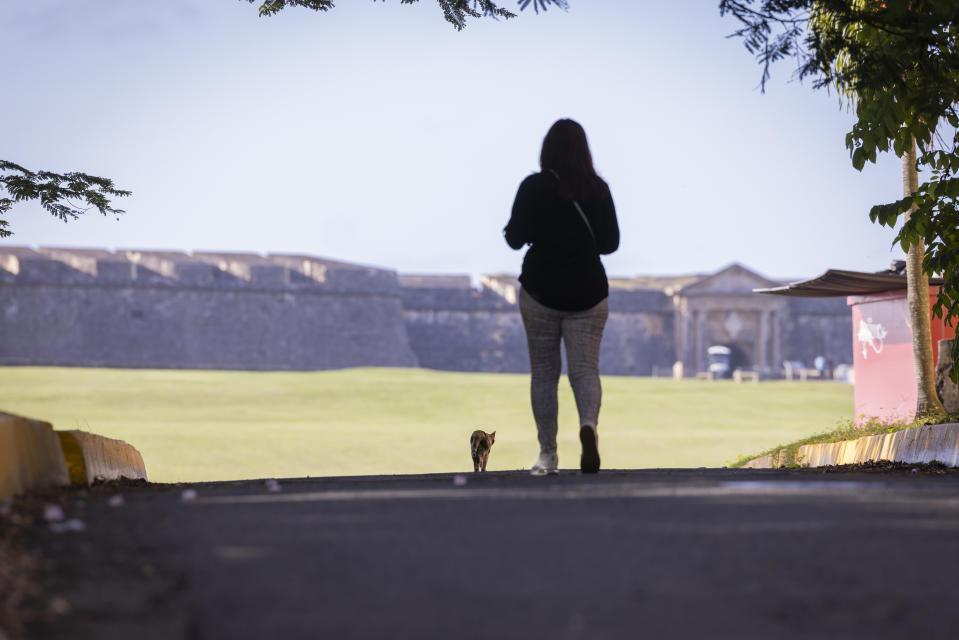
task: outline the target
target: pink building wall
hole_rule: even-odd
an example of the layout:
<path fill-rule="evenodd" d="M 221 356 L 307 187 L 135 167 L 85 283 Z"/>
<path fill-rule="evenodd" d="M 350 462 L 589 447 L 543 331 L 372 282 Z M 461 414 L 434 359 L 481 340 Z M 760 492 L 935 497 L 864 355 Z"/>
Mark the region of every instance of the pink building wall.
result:
<path fill-rule="evenodd" d="M 912 346 L 912 332 L 905 289 L 871 295 L 846 297 L 852 309 L 852 321 L 855 382 L 854 395 L 856 422 L 877 418 L 882 422 L 911 421 L 916 417 L 917 389 Z M 947 327 L 942 320 L 932 315 L 930 307 L 933 351 L 934 358 L 938 358 L 938 339 L 956 337 L 956 328 Z M 937 288 L 930 287 L 931 304 L 936 298 Z"/>

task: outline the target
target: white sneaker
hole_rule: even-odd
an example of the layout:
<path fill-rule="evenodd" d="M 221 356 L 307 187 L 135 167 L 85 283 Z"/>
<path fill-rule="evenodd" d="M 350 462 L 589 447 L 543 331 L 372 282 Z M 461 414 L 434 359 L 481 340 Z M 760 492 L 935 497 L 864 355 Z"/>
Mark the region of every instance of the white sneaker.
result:
<path fill-rule="evenodd" d="M 531 475 L 539 476 L 558 473 L 558 455 L 555 453 L 540 453 L 539 457 L 530 470 Z"/>

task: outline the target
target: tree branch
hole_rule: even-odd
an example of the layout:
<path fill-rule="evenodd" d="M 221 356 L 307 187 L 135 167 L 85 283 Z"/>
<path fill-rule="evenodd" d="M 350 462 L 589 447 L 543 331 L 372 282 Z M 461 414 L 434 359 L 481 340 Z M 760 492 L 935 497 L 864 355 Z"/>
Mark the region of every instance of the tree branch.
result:
<path fill-rule="evenodd" d="M 59 219 L 65 221 L 74 219 L 95 208 L 102 214 L 118 216 L 126 211 L 112 207 L 111 198 L 130 196 L 132 192 L 116 188 L 110 179 L 77 172 L 61 174 L 48 171 L 31 171 L 13 162 L 0 160 L 0 187 L 12 197 L 0 198 L 0 216 L 7 213 L 15 203 L 38 199 L 43 208 Z M 0 219 L 0 238 L 12 236 L 8 221 Z M 86 206 L 74 204 L 74 201 L 84 202 Z"/>
<path fill-rule="evenodd" d="M 494 19 L 509 19 L 517 15 L 500 6 L 492 0 L 437 0 L 446 20 L 458 30 L 464 29 L 468 18 L 492 17 Z M 288 7 L 301 7 L 317 11 L 328 11 L 335 6 L 333 0 L 245 0 L 250 3 L 262 2 L 259 8 L 259 16 L 273 16 Z M 550 5 L 568 11 L 568 0 L 517 0 L 521 11 L 532 5 L 536 13 L 547 10 Z M 420 0 L 398 0 L 402 4 L 414 4 Z"/>

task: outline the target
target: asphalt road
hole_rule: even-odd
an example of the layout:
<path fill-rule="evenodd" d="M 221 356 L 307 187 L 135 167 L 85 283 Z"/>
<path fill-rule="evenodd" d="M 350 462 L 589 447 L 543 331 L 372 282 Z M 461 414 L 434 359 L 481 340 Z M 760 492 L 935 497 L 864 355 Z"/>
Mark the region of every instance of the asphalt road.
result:
<path fill-rule="evenodd" d="M 519 472 L 453 475 L 282 480 L 273 492 L 263 481 L 137 488 L 105 488 L 63 496 L 64 522 L 76 517 L 85 530 L 55 533 L 45 521 L 34 525 L 29 545 L 41 562 L 44 586 L 27 629 L 27 638 L 210 640 L 329 638 L 899 638 L 956 638 L 959 626 L 959 475 L 912 473 L 906 472 L 825 474 L 813 471 L 654 470 L 533 478 Z M 183 489 L 195 489 L 196 499 L 184 500 Z"/>

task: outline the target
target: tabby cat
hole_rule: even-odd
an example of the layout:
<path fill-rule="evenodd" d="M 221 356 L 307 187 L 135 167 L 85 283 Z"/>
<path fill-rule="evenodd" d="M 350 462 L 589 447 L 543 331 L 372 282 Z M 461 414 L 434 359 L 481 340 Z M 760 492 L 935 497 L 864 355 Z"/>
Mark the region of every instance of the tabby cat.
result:
<path fill-rule="evenodd" d="M 495 439 L 495 431 L 491 433 L 487 433 L 481 430 L 475 430 L 470 437 L 470 446 L 471 454 L 474 466 L 474 472 L 481 471 L 486 471 L 487 463 L 490 451 Z"/>

